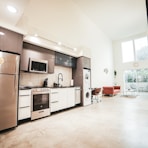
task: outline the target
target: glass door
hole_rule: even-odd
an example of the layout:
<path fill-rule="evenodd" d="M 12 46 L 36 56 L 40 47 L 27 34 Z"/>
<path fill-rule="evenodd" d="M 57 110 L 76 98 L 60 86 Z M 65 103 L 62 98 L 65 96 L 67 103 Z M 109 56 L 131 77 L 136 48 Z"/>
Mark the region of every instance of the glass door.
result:
<path fill-rule="evenodd" d="M 144 93 L 148 93 L 148 69 L 139 69 L 135 70 L 126 70 L 124 73 L 124 91 L 131 91 L 139 93 L 137 94 Z"/>

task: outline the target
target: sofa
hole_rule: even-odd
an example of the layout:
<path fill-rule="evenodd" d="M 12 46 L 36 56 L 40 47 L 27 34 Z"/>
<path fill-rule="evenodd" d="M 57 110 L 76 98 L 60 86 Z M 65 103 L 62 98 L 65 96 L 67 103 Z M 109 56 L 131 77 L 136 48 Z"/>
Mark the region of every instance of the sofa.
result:
<path fill-rule="evenodd" d="M 104 86 L 102 92 L 103 95 L 109 95 L 113 96 L 119 93 L 120 93 L 120 86 Z"/>

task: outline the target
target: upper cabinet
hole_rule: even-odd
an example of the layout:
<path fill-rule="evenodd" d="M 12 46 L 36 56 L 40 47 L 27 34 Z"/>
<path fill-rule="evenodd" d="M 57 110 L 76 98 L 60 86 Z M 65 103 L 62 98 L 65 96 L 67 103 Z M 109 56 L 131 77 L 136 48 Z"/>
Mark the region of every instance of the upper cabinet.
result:
<path fill-rule="evenodd" d="M 78 63 L 77 64 L 81 65 L 82 68 L 86 68 L 91 69 L 91 59 L 87 57 L 81 56 L 83 57 L 79 57 L 78 59 Z"/>
<path fill-rule="evenodd" d="M 23 35 L 7 29 L 0 27 L 0 33 L 1 31 L 0 38 L 0 50 L 4 51 L 8 51 L 21 54 L 23 41 Z"/>
<path fill-rule="evenodd" d="M 29 67 L 29 59 L 32 58 L 40 60 L 47 60 L 48 62 L 48 73 L 54 73 L 55 56 L 55 52 L 45 48 L 34 45 L 27 43 L 24 42 L 23 44 L 23 48 L 21 58 L 21 70 L 24 71 L 28 71 Z"/>
<path fill-rule="evenodd" d="M 74 57 L 67 55 L 57 52 L 55 54 L 55 64 L 58 65 L 68 67 L 76 68 L 76 60 L 78 60 Z"/>
<path fill-rule="evenodd" d="M 82 58 L 83 68 L 86 68 L 91 69 L 91 62 L 90 58 L 86 57 L 80 57 Z"/>

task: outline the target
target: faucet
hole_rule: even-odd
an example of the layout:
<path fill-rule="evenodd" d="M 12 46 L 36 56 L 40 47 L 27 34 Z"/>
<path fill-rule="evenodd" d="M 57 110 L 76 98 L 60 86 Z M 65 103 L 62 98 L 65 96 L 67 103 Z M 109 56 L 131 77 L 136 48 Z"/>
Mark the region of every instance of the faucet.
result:
<path fill-rule="evenodd" d="M 58 86 L 60 86 L 60 80 L 63 81 L 63 75 L 64 74 L 60 73 L 58 75 Z"/>

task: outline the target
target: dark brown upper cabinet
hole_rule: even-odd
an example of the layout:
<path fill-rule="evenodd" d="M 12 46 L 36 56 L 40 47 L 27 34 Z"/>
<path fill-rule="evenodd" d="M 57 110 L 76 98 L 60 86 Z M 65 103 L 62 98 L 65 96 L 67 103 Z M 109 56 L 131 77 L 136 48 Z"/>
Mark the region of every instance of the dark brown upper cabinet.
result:
<path fill-rule="evenodd" d="M 23 35 L 7 29 L 5 28 L 0 27 L 0 32 L 3 33 L 4 33 L 4 35 L 0 35 L 0 50 L 5 51 L 7 51 L 21 54 L 23 41 Z"/>
<path fill-rule="evenodd" d="M 33 45 L 29 43 L 24 42 L 23 44 L 23 48 L 21 56 L 21 70 L 24 71 L 28 71 L 29 69 L 29 59 L 32 58 L 40 60 L 48 60 L 48 73 L 54 73 L 55 57 L 55 52 L 51 50 L 41 47 L 34 45 Z"/>
<path fill-rule="evenodd" d="M 83 68 L 86 68 L 91 69 L 91 59 L 87 57 L 82 56 L 82 57 L 79 58 L 79 59 L 81 63 Z"/>
<path fill-rule="evenodd" d="M 74 57 L 64 54 L 57 52 L 55 54 L 55 64 L 61 66 L 69 67 L 74 68 L 76 68 L 76 60 L 78 60 Z"/>

